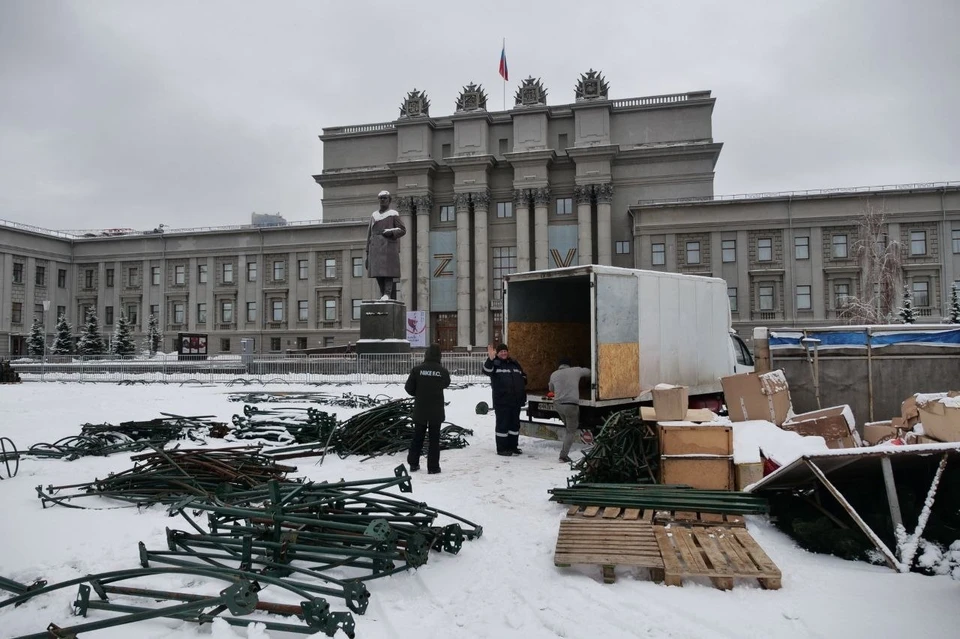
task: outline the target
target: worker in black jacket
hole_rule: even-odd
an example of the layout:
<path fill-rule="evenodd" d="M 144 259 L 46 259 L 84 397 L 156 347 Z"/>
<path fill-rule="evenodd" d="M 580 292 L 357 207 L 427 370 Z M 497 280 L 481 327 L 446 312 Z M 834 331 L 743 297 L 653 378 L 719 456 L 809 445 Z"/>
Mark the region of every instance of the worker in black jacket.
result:
<path fill-rule="evenodd" d="M 523 451 L 518 448 L 519 426 L 519 418 L 521 409 L 526 402 L 526 375 L 519 363 L 509 356 L 509 351 L 506 344 L 501 343 L 494 348 L 492 344 L 488 346 L 488 358 L 483 365 L 482 371 L 491 378 L 493 408 L 496 416 L 496 444 L 497 454 L 503 456 L 519 455 Z"/>
<path fill-rule="evenodd" d="M 408 463 L 411 471 L 418 471 L 425 435 L 429 427 L 427 458 L 428 474 L 437 474 L 441 472 L 440 463 L 440 429 L 445 417 L 444 389 L 450 385 L 450 373 L 441 363 L 441 351 L 439 345 L 431 344 L 426 351 L 423 363 L 412 368 L 405 385 L 405 391 L 414 398 L 413 420 L 415 427 L 414 435 L 408 454 Z"/>

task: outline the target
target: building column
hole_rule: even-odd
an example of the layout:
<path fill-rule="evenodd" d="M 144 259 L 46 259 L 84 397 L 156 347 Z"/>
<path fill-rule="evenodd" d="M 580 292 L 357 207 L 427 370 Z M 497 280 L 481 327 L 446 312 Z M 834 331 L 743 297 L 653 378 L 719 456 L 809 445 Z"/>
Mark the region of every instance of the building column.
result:
<path fill-rule="evenodd" d="M 613 186 L 609 183 L 596 185 L 595 190 L 597 201 L 597 242 L 598 246 L 597 257 L 597 264 L 612 265 L 612 259 L 611 209 L 613 194 Z"/>
<path fill-rule="evenodd" d="M 516 230 L 517 272 L 531 271 L 530 246 L 530 191 L 526 189 L 515 189 L 514 194 L 514 202 Z"/>
<path fill-rule="evenodd" d="M 457 346 L 464 347 L 471 345 L 471 319 L 470 270 L 470 231 L 469 206 L 470 200 L 469 193 L 456 193 L 455 198 L 457 265 Z"/>
<path fill-rule="evenodd" d="M 475 334 L 474 343 L 478 345 L 485 345 L 490 343 L 490 310 L 489 267 L 488 222 L 490 199 L 490 194 L 488 190 L 472 193 L 471 197 L 473 202 L 474 214 L 474 297 L 475 302 L 474 317 Z"/>
<path fill-rule="evenodd" d="M 541 270 L 547 269 L 549 265 L 548 254 L 549 249 L 548 232 L 548 209 L 551 199 L 549 187 L 542 187 L 534 190 L 535 215 L 534 222 L 534 247 L 535 269 Z"/>
<path fill-rule="evenodd" d="M 416 249 L 417 253 L 416 280 L 416 305 L 415 310 L 427 311 L 427 330 L 430 330 L 430 258 L 429 250 L 430 240 L 430 222 L 433 205 L 432 195 L 427 195 L 414 198 L 416 211 Z"/>
<path fill-rule="evenodd" d="M 412 216 L 411 212 L 413 201 L 412 197 L 399 196 L 396 200 L 396 207 L 402 223 L 407 230 L 407 234 L 400 239 L 400 277 L 396 285 L 398 289 L 398 299 L 404 303 L 409 309 L 413 300 L 413 259 Z"/>
<path fill-rule="evenodd" d="M 578 185 L 573 189 L 577 203 L 578 231 L 578 265 L 584 265 L 593 263 L 592 240 L 592 188 L 589 184 L 584 186 Z"/>

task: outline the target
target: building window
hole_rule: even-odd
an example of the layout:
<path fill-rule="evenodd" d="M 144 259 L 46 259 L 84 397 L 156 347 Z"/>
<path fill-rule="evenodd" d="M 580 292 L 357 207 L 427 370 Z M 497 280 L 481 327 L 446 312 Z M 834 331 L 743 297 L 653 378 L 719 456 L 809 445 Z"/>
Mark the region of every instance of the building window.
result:
<path fill-rule="evenodd" d="M 324 321 L 335 321 L 337 318 L 337 304 L 335 299 L 324 299 Z"/>
<path fill-rule="evenodd" d="M 325 258 L 324 263 L 324 279 L 336 279 L 336 258 Z"/>
<path fill-rule="evenodd" d="M 834 302 L 836 308 L 842 308 L 848 303 L 850 295 L 850 286 L 848 282 L 839 282 L 834 284 Z"/>
<path fill-rule="evenodd" d="M 159 305 L 155 304 L 151 305 L 150 306 L 150 314 L 154 316 L 155 318 L 159 319 Z"/>
<path fill-rule="evenodd" d="M 727 263 L 732 263 L 736 261 L 736 240 L 722 240 L 722 262 Z"/>
<path fill-rule="evenodd" d="M 271 317 L 273 322 L 283 322 L 283 300 L 273 300 L 271 305 L 272 309 L 272 313 Z"/>
<path fill-rule="evenodd" d="M 358 299 L 352 299 L 352 320 L 356 321 L 360 320 L 361 314 L 361 304 L 362 300 Z"/>
<path fill-rule="evenodd" d="M 234 308 L 233 301 L 227 300 L 221 301 L 221 322 L 225 324 L 230 324 L 234 322 Z"/>
<path fill-rule="evenodd" d="M 283 281 L 285 278 L 285 261 L 273 261 L 273 281 Z"/>
<path fill-rule="evenodd" d="M 913 301 L 913 305 L 916 307 L 926 307 L 930 306 L 929 295 L 929 285 L 927 281 L 915 281 L 912 283 Z"/>
<path fill-rule="evenodd" d="M 513 218 L 513 202 L 497 202 L 497 218 Z"/>
<path fill-rule="evenodd" d="M 14 324 L 22 324 L 22 302 L 13 302 L 11 312 L 11 322 Z"/>
<path fill-rule="evenodd" d="M 20 263 L 13 263 L 13 283 L 19 284 L 23 284 L 24 274 L 24 264 Z"/>
<path fill-rule="evenodd" d="M 517 252 L 516 247 L 512 246 L 506 247 L 494 247 L 492 252 L 493 270 L 493 289 L 492 291 L 494 299 L 502 299 L 503 287 L 503 280 L 505 276 L 516 272 L 517 268 Z"/>
<path fill-rule="evenodd" d="M 114 287 L 114 269 L 105 269 L 106 288 L 110 288 Z"/>
<path fill-rule="evenodd" d="M 298 261 L 298 280 L 307 280 L 309 273 L 309 261 L 302 259 Z"/>
<path fill-rule="evenodd" d="M 564 133 L 560 133 L 562 134 L 558 134 L 558 147 L 557 145 L 558 150 L 566 150 L 568 143 L 568 134 Z"/>
<path fill-rule="evenodd" d="M 761 238 L 757 240 L 757 259 L 761 262 L 768 262 L 773 260 L 773 242 L 772 238 Z"/>
<path fill-rule="evenodd" d="M 257 302 L 246 302 L 246 321 L 250 323 L 255 322 L 257 318 L 256 307 L 257 309 Z"/>
<path fill-rule="evenodd" d="M 38 303 L 34 305 L 35 309 L 34 315 L 34 319 L 42 322 L 44 313 L 43 305 L 42 303 Z"/>
<path fill-rule="evenodd" d="M 229 352 L 231 349 L 231 345 L 230 338 L 220 338 L 220 352 Z"/>
<path fill-rule="evenodd" d="M 700 241 L 690 241 L 686 243 L 686 264 L 700 264 Z"/>
<path fill-rule="evenodd" d="M 57 284 L 58 288 L 66 288 L 66 283 L 67 271 L 64 269 L 58 269 L 57 280 Z"/>
<path fill-rule="evenodd" d="M 774 286 L 770 285 L 761 285 L 759 288 L 759 311 L 774 311 Z"/>
<path fill-rule="evenodd" d="M 910 231 L 910 252 L 911 256 L 923 256 L 927 254 L 926 241 L 926 231 Z"/>
<path fill-rule="evenodd" d="M 114 321 L 114 306 L 105 306 L 105 311 L 104 316 L 106 325 L 113 325 Z"/>
<path fill-rule="evenodd" d="M 128 270 L 128 286 L 133 287 L 139 286 L 139 272 L 138 267 L 129 267 Z"/>
<path fill-rule="evenodd" d="M 837 259 L 844 259 L 848 257 L 848 251 L 847 234 L 840 234 L 832 236 L 833 257 Z"/>
<path fill-rule="evenodd" d="M 281 338 L 277 337 L 270 337 L 270 350 L 276 352 L 281 350 Z"/>
<path fill-rule="evenodd" d="M 442 144 L 441 149 L 441 158 L 449 158 L 452 154 L 452 150 L 451 144 Z"/>
<path fill-rule="evenodd" d="M 152 285 L 156 286 L 160 286 L 161 278 L 160 267 L 156 266 L 151 267 L 151 281 Z"/>
<path fill-rule="evenodd" d="M 795 252 L 795 259 L 800 260 L 805 260 L 809 259 L 809 236 L 800 236 L 794 238 Z"/>
<path fill-rule="evenodd" d="M 661 266 L 665 265 L 665 256 L 666 252 L 664 243 L 653 243 L 651 246 L 652 266 Z"/>
<path fill-rule="evenodd" d="M 35 276 L 37 286 L 46 286 L 45 279 L 45 271 L 47 269 L 43 266 L 37 266 L 36 269 L 36 278 Z"/>
<path fill-rule="evenodd" d="M 297 337 L 296 340 L 297 350 L 303 350 L 307 348 L 307 337 Z"/>
<path fill-rule="evenodd" d="M 174 268 L 174 283 L 177 285 L 185 285 L 185 273 L 186 265 L 176 265 Z"/>
<path fill-rule="evenodd" d="M 92 289 L 94 285 L 93 283 L 94 279 L 94 273 L 92 269 L 86 269 L 84 276 L 84 286 L 88 289 Z"/>
<path fill-rule="evenodd" d="M 735 287 L 728 287 L 727 291 L 730 307 L 731 312 L 738 312 L 738 289 Z"/>
<path fill-rule="evenodd" d="M 298 300 L 298 321 L 308 321 L 308 301 L 304 300 Z"/>
<path fill-rule="evenodd" d="M 617 241 L 615 244 L 615 254 L 630 254 L 630 241 Z"/>
<path fill-rule="evenodd" d="M 509 151 L 508 142 L 508 138 L 502 138 L 498 140 L 498 145 L 499 155 L 503 156 L 505 154 Z"/>
<path fill-rule="evenodd" d="M 796 287 L 796 306 L 798 310 L 810 310 L 812 307 L 811 285 L 800 285 Z"/>
<path fill-rule="evenodd" d="M 257 279 L 257 270 L 258 266 L 256 262 L 247 262 L 246 266 L 247 272 L 246 278 L 248 282 L 255 282 Z"/>
<path fill-rule="evenodd" d="M 455 211 L 455 207 L 450 205 L 440 206 L 440 222 L 451 222 L 455 221 L 456 212 Z"/>
<path fill-rule="evenodd" d="M 573 198 L 558 198 L 556 201 L 556 215 L 569 215 L 573 213 Z"/>
<path fill-rule="evenodd" d="M 952 245 L 952 252 L 955 254 L 960 254 L 960 229 L 954 229 L 951 231 Z"/>
<path fill-rule="evenodd" d="M 364 269 L 364 259 L 361 257 L 353 257 L 352 262 L 353 266 L 352 267 L 353 277 L 362 277 Z"/>
<path fill-rule="evenodd" d="M 205 324 L 207 319 L 206 316 L 206 303 L 197 303 L 197 324 Z"/>
<path fill-rule="evenodd" d="M 224 283 L 234 283 L 234 269 L 232 263 L 224 263 L 222 266 L 222 279 Z"/>
<path fill-rule="evenodd" d="M 178 302 L 173 304 L 173 324 L 183 324 L 185 321 L 185 304 L 181 302 Z"/>
<path fill-rule="evenodd" d="M 64 317 L 66 316 L 66 306 L 57 306 L 56 313 L 57 311 L 57 318 Z"/>
<path fill-rule="evenodd" d="M 325 347 L 329 347 L 334 346 L 334 337 L 331 337 L 327 336 L 329 337 L 324 337 L 324 345 Z"/>
<path fill-rule="evenodd" d="M 128 304 L 126 307 L 126 316 L 130 323 L 135 327 L 138 325 L 138 305 L 134 304 Z"/>
<path fill-rule="evenodd" d="M 199 264 L 198 267 L 197 280 L 199 284 L 206 284 L 208 281 L 208 266 L 205 264 Z"/>

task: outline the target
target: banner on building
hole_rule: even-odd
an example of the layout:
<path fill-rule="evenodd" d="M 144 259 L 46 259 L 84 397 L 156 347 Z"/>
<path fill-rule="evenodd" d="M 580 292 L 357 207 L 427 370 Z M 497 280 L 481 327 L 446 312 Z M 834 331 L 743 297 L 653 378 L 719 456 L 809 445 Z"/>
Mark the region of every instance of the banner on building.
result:
<path fill-rule="evenodd" d="M 429 261 L 430 269 L 430 310 L 434 312 L 457 312 L 457 279 L 456 230 L 450 231 L 431 231 L 429 241 L 430 257 Z"/>
<path fill-rule="evenodd" d="M 578 251 L 578 226 L 574 224 L 558 225 L 553 224 L 548 227 L 549 268 L 560 268 L 578 265 L 579 260 Z"/>
<path fill-rule="evenodd" d="M 406 314 L 406 338 L 410 343 L 411 347 L 416 348 L 425 348 L 427 344 L 426 335 L 426 311 L 408 311 Z"/>

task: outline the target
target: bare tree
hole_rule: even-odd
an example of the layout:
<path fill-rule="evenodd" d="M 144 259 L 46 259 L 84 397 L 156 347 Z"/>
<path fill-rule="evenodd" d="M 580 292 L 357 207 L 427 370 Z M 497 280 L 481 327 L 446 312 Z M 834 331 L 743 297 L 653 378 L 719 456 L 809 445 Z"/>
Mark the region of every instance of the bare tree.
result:
<path fill-rule="evenodd" d="M 864 210 L 858 221 L 858 235 L 852 246 L 854 256 L 860 268 L 860 284 L 858 294 L 847 297 L 839 309 L 838 316 L 848 324 L 882 324 L 891 323 L 898 308 L 897 303 L 903 279 L 903 269 L 900 246 L 897 240 L 888 237 L 886 216 L 884 206 L 865 200 Z"/>

